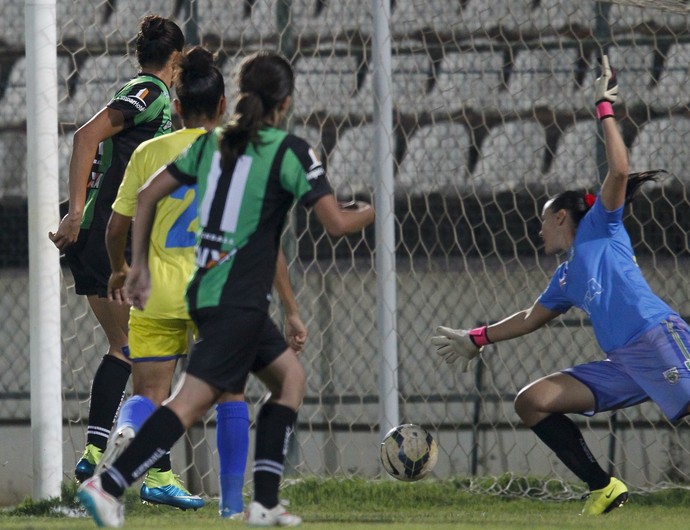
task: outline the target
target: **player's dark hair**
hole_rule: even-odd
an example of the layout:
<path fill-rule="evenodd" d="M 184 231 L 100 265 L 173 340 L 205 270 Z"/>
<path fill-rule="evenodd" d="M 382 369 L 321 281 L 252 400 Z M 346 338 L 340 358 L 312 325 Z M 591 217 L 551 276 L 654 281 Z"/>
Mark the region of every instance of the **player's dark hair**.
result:
<path fill-rule="evenodd" d="M 258 138 L 258 131 L 281 103 L 292 94 L 294 87 L 294 73 L 288 60 L 278 53 L 267 51 L 259 51 L 245 58 L 240 64 L 236 80 L 238 91 L 234 113 L 220 140 L 220 149 L 223 167 L 228 168 L 233 167 L 238 157 L 245 149 L 249 142 L 256 142 Z"/>
<path fill-rule="evenodd" d="M 136 54 L 139 65 L 143 68 L 152 68 L 157 69 L 162 68 L 175 51 L 182 51 L 185 41 L 182 31 L 176 23 L 171 20 L 155 15 L 147 15 L 142 19 L 136 39 Z"/>
<path fill-rule="evenodd" d="M 581 191 L 575 191 L 569 190 L 556 195 L 549 206 L 550 211 L 554 212 L 564 209 L 569 212 L 577 227 L 582 219 L 592 206 L 594 202 L 592 196 Z M 667 173 L 663 168 L 649 171 L 629 174 L 626 189 L 624 206 L 627 206 L 634 197 L 640 186 L 646 182 L 651 181 L 656 181 L 658 173 Z"/>
<path fill-rule="evenodd" d="M 182 118 L 201 117 L 212 119 L 216 117 L 219 102 L 224 94 L 225 88 L 223 75 L 214 63 L 214 57 L 212 53 L 201 46 L 195 46 L 184 51 L 177 59 L 173 77 L 176 95 L 182 106 Z"/>

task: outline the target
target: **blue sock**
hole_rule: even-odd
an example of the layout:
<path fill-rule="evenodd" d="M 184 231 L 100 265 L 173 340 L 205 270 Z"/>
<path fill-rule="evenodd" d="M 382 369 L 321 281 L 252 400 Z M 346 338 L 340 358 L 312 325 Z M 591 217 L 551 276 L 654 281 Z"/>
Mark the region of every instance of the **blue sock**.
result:
<path fill-rule="evenodd" d="M 217 442 L 220 464 L 220 508 L 221 516 L 226 517 L 243 511 L 243 501 L 242 492 L 249 445 L 249 413 L 247 404 L 243 402 L 226 402 L 216 405 L 217 419 Z"/>
<path fill-rule="evenodd" d="M 152 401 L 145 397 L 138 395 L 134 395 L 123 403 L 118 416 L 117 427 L 119 429 L 126 426 L 134 429 L 135 433 L 138 432 L 143 423 L 150 417 L 157 408 Z"/>

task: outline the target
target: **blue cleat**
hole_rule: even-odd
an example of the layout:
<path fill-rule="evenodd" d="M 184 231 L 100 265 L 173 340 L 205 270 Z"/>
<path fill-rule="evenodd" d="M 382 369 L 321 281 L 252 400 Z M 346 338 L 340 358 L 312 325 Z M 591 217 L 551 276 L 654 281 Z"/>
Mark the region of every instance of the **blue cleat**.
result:
<path fill-rule="evenodd" d="M 197 495 L 192 495 L 183 485 L 177 476 L 170 471 L 162 472 L 156 469 L 151 469 L 140 489 L 140 497 L 144 503 L 169 505 L 184 510 L 191 509 L 196 510 L 205 506 L 205 501 Z"/>
<path fill-rule="evenodd" d="M 97 465 L 101 460 L 103 453 L 99 448 L 92 444 L 88 444 L 81 458 L 77 463 L 75 467 L 75 477 L 78 482 L 82 483 L 87 479 L 93 476 Z"/>

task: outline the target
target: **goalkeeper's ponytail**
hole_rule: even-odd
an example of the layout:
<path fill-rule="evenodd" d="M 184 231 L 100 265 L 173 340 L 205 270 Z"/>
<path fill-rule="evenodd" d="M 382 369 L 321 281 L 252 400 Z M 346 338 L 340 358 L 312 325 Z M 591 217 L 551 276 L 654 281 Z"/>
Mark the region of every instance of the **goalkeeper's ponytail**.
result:
<path fill-rule="evenodd" d="M 232 168 L 249 143 L 258 141 L 258 133 L 286 97 L 291 96 L 294 88 L 294 74 L 290 63 L 282 56 L 274 52 L 262 51 L 253 54 L 244 59 L 240 65 L 236 81 L 239 88 L 234 114 L 225 129 L 221 138 L 219 147 L 221 155 L 223 168 Z"/>
<path fill-rule="evenodd" d="M 594 204 L 595 198 L 593 195 L 579 191 L 568 190 L 556 195 L 549 206 L 550 211 L 557 211 L 563 209 L 569 212 L 576 226 L 577 226 L 585 215 Z M 641 185 L 649 181 L 656 181 L 658 174 L 667 172 L 662 169 L 657 169 L 644 172 L 629 174 L 626 188 L 625 201 L 625 207 L 631 202 Z"/>

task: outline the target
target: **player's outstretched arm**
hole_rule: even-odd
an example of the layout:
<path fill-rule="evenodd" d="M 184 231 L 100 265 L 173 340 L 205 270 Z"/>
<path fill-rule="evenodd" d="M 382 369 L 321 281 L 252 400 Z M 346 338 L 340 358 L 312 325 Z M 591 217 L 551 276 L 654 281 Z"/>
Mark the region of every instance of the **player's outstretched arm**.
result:
<path fill-rule="evenodd" d="M 167 169 L 163 169 L 151 178 L 138 194 L 137 213 L 133 224 L 132 237 L 132 261 L 125 285 L 126 295 L 134 307 L 143 310 L 150 293 L 151 284 L 148 261 L 150 238 L 158 201 L 170 194 L 182 185 Z"/>
<path fill-rule="evenodd" d="M 536 301 L 530 308 L 519 311 L 508 317 L 498 322 L 487 327 L 487 333 L 490 343 L 508 340 L 528 334 L 542 327 L 561 314 L 548 309 Z"/>
<path fill-rule="evenodd" d="M 314 203 L 313 208 L 317 218 L 331 236 L 337 237 L 358 232 L 373 222 L 375 217 L 374 208 L 368 203 L 361 201 L 357 201 L 347 204 L 338 203 L 333 194 L 328 194 L 321 197 Z"/>
<path fill-rule="evenodd" d="M 531 308 L 520 311 L 495 324 L 471 329 L 455 329 L 444 326 L 438 326 L 431 340 L 432 345 L 437 348 L 437 352 L 449 365 L 457 362 L 461 371 L 468 371 L 472 360 L 478 356 L 485 345 L 518 337 L 532 332 L 554 319 L 560 314 L 544 307 L 538 301 Z"/>
<path fill-rule="evenodd" d="M 618 96 L 618 87 L 615 70 L 610 66 L 607 55 L 603 55 L 601 59 L 601 75 L 595 80 L 595 102 L 598 116 L 601 121 L 608 167 L 608 172 L 602 185 L 600 196 L 603 206 L 608 210 L 615 210 L 624 205 L 628 175 L 628 154 L 615 118 L 612 106 Z"/>

